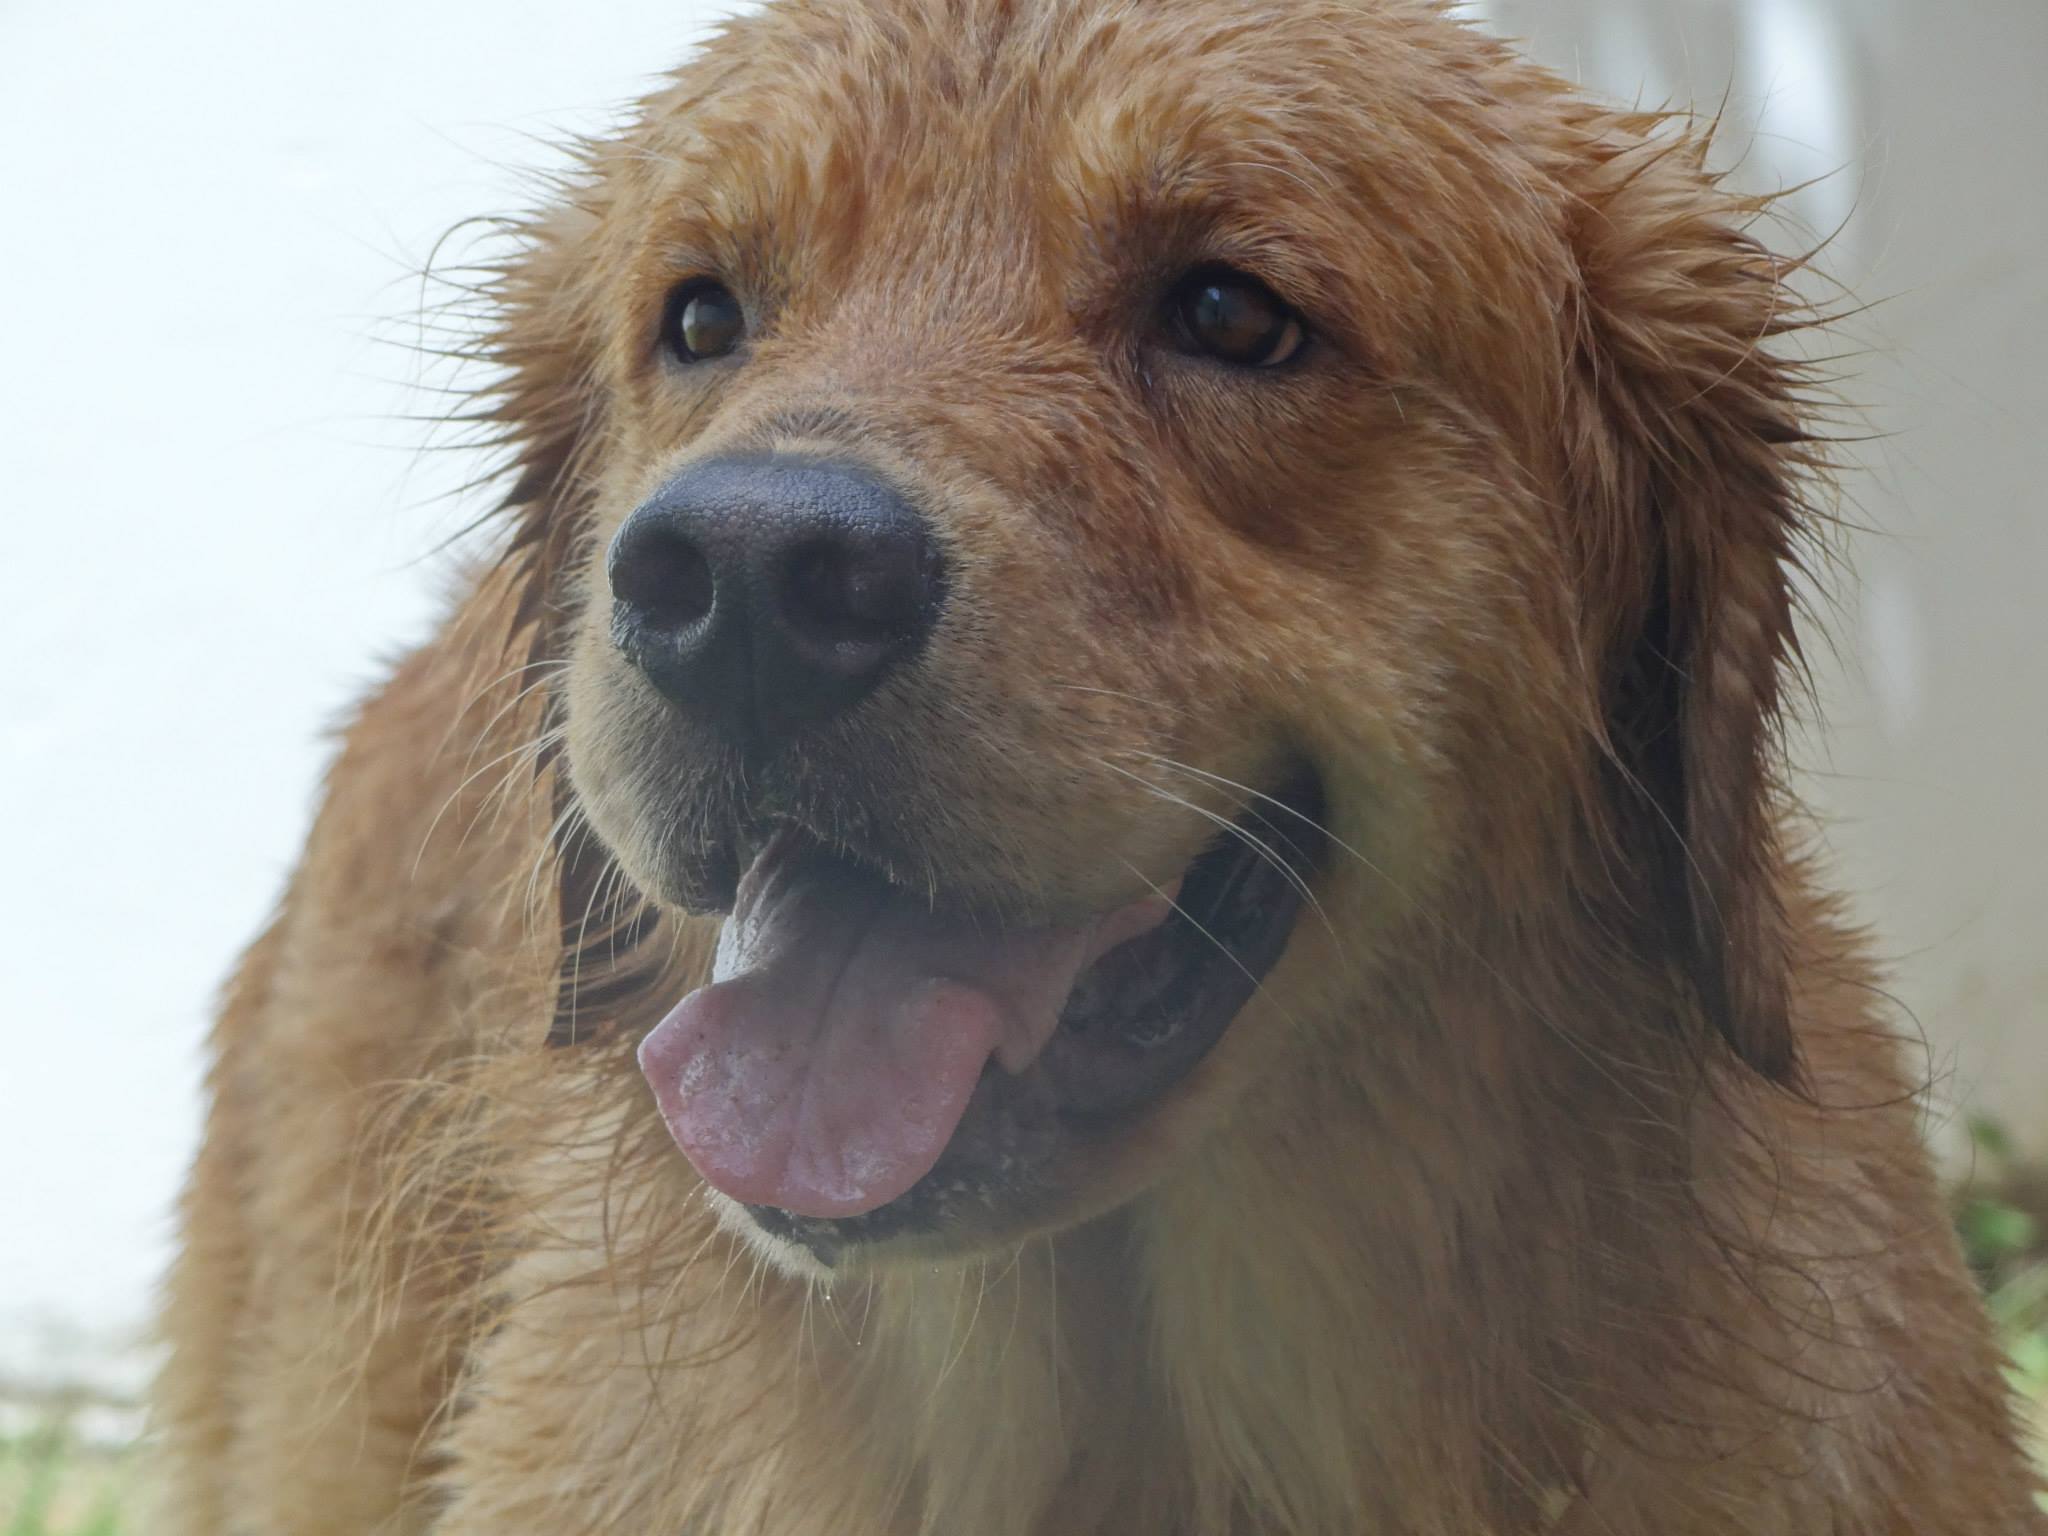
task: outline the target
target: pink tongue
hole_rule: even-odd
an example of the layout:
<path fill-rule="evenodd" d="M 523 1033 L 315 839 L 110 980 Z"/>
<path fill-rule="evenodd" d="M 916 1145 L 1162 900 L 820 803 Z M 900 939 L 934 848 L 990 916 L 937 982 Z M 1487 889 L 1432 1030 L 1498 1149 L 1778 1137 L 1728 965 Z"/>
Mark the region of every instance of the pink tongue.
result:
<path fill-rule="evenodd" d="M 904 1194 L 933 1167 L 957 1128 L 990 1055 L 1012 1072 L 1024 1069 L 1044 1049 L 1078 974 L 1107 950 L 1156 926 L 1170 910 L 1165 896 L 1151 897 L 1070 927 L 989 931 L 964 918 L 934 915 L 844 870 L 795 833 L 772 840 L 741 881 L 734 913 L 721 934 L 711 983 L 688 995 L 643 1041 L 638 1057 L 673 1137 L 706 1181 L 733 1199 L 815 1217 L 845 1217 L 869 1211 Z"/>

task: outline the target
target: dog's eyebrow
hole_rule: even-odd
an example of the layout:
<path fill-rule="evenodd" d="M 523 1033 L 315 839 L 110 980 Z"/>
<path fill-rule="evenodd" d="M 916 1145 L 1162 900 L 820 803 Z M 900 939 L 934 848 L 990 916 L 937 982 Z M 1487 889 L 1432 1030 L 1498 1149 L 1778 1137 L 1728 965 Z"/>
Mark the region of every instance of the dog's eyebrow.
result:
<path fill-rule="evenodd" d="M 1118 229 L 1141 223 L 1155 230 L 1190 233 L 1212 228 L 1227 238 L 1234 232 L 1276 244 L 1294 242 L 1304 214 L 1320 218 L 1337 215 L 1347 202 L 1343 180 L 1331 165 L 1316 162 L 1258 113 L 1221 115 L 1194 100 L 1136 123 L 1107 111 L 1083 111 L 1060 126 L 1044 145 L 1044 169 L 1075 216 L 1095 228 Z"/>
<path fill-rule="evenodd" d="M 1217 163 L 1198 153 L 1168 151 L 1113 186 L 1077 179 L 1065 189 L 1064 206 L 1045 236 L 1055 247 L 1079 245 L 1098 261 L 1168 281 L 1192 266 L 1212 263 L 1250 271 L 1300 308 L 1329 307 L 1344 284 L 1331 266 L 1332 253 L 1316 232 L 1328 223 L 1327 199 L 1285 195 L 1290 185 L 1281 171 L 1246 161 Z M 1086 264 L 1068 261 L 1076 285 L 1090 281 Z"/>

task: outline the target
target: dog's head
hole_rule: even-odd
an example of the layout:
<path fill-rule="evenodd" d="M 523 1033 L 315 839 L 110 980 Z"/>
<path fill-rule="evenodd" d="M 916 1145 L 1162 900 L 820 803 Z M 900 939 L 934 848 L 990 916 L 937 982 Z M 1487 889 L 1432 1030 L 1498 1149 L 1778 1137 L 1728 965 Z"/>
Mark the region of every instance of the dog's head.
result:
<path fill-rule="evenodd" d="M 1101 4 L 1086 0 L 838 0 L 777 6 L 729 26 L 589 167 L 503 282 L 504 411 L 522 442 L 523 547 L 569 674 L 563 697 L 575 805 L 637 888 L 664 907 L 725 916 L 715 976 L 646 1037 L 640 1056 L 670 1129 L 708 1181 L 761 1225 L 827 1255 L 850 1243 L 982 1243 L 1082 1217 L 1138 1190 L 1276 1062 L 1342 1061 L 1380 989 L 1490 924 L 1544 929 L 1648 980 L 1658 1019 L 1783 1080 L 1794 1072 L 1767 802 L 1801 443 L 1793 374 L 1761 347 L 1785 323 L 1780 268 L 1742 234 L 1682 130 L 1594 109 L 1482 36 L 1414 0 Z"/>

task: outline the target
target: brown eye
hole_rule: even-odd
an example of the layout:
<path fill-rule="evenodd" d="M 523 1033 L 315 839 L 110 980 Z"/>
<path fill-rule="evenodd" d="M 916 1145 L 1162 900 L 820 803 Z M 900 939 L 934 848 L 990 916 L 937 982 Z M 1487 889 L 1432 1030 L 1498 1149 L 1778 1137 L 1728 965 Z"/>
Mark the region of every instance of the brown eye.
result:
<path fill-rule="evenodd" d="M 668 349 L 682 362 L 689 363 L 712 359 L 734 351 L 745 332 L 745 314 L 738 300 L 725 285 L 709 279 L 699 279 L 680 286 L 671 297 L 666 311 L 664 337 Z"/>
<path fill-rule="evenodd" d="M 1171 295 L 1169 317 L 1175 334 L 1185 348 L 1238 367 L 1267 368 L 1287 363 L 1299 353 L 1308 336 L 1300 316 L 1268 287 L 1252 277 L 1229 268 L 1205 267 L 1186 275 Z"/>

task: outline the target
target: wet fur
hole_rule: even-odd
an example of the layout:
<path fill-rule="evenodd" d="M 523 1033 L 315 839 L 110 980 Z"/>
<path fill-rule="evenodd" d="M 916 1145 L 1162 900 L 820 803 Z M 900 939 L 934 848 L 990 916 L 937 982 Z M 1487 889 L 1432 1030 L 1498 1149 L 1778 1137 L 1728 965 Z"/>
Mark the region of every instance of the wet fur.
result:
<path fill-rule="evenodd" d="M 1914 1076 L 1857 937 L 1791 838 L 1777 730 L 1795 661 L 1791 578 L 1820 525 L 1816 406 L 1780 338 L 1811 322 L 1687 123 L 1604 110 L 1423 3 L 792 2 L 734 24 L 575 175 L 488 290 L 503 386 L 481 404 L 517 461 L 504 549 L 348 729 L 304 863 L 222 1010 L 208 1134 L 188 1191 L 158 1401 L 168 1536 L 395 1531 L 1147 1536 L 2011 1532 L 2040 1530 L 1995 1353 L 1917 1139 Z M 1173 873 L 1292 754 L 1323 773 L 1336 843 L 1289 953 L 1210 1059 L 1143 1122 L 1073 1147 L 1052 1185 L 975 1240 L 822 1278 L 713 1207 L 666 1137 L 631 1058 L 635 1039 L 702 973 L 711 926 L 653 900 L 693 822 L 653 825 L 649 808 L 728 794 L 610 669 L 589 561 L 632 502 L 687 456 L 726 447 L 856 451 L 942 510 L 966 613 L 921 669 L 779 791 L 850 819 L 913 880 L 1036 912 L 1094 907 Z M 1301 297 L 1331 344 L 1320 370 L 1253 382 L 1185 370 L 1131 329 L 1154 285 L 1203 240 Z M 688 246 L 749 271 L 770 324 L 739 367 L 678 383 L 647 366 L 645 321 Z"/>

